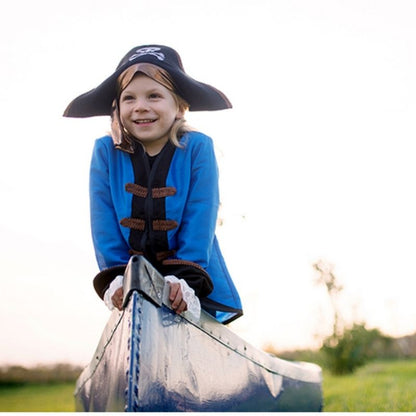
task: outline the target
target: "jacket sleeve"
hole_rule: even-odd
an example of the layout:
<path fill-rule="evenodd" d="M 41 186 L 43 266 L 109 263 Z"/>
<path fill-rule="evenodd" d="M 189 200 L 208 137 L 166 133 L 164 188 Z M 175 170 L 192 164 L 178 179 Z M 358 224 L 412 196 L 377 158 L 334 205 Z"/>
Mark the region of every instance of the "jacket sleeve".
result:
<path fill-rule="evenodd" d="M 184 276 L 200 297 L 207 296 L 213 289 L 212 281 L 206 271 L 211 255 L 214 239 L 219 204 L 218 171 L 212 140 L 206 136 L 206 140 L 201 141 L 192 148 L 190 186 L 177 238 L 178 249 L 174 259 L 164 261 L 165 265 L 178 268 L 179 277 Z"/>
<path fill-rule="evenodd" d="M 117 217 L 112 195 L 110 183 L 110 165 L 109 160 L 111 151 L 106 145 L 104 141 L 100 139 L 96 141 L 93 151 L 90 169 L 90 215 L 92 236 L 95 253 L 99 268 L 101 271 L 119 266 L 127 263 L 129 259 L 129 248 L 121 232 Z"/>

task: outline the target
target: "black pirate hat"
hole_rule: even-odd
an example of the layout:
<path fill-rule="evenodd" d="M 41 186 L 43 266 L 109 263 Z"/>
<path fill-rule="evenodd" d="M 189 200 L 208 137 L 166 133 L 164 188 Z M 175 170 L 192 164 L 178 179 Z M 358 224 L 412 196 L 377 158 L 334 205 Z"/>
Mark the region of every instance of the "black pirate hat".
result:
<path fill-rule="evenodd" d="M 226 109 L 232 107 L 231 103 L 225 95 L 220 91 L 209 85 L 200 82 L 192 78 L 185 73 L 179 54 L 173 49 L 169 47 L 161 45 L 146 45 L 136 47 L 129 51 L 121 61 L 117 67 L 115 72 L 96 88 L 77 97 L 69 104 L 64 113 L 64 117 L 87 117 L 105 115 L 111 115 L 112 103 L 116 97 L 117 85 L 117 78 L 130 66 L 142 62 L 154 64 L 166 70 L 170 75 L 174 83 L 175 90 L 189 105 L 189 111 L 205 111 Z"/>

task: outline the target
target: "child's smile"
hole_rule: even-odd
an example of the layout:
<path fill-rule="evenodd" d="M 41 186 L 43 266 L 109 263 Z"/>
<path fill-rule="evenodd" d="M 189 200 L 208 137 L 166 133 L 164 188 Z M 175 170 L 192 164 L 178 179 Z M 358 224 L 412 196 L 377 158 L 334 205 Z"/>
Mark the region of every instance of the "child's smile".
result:
<path fill-rule="evenodd" d="M 156 121 L 154 120 L 156 119 L 144 119 L 142 120 L 141 119 L 133 121 L 137 124 L 141 125 L 150 124 Z"/>

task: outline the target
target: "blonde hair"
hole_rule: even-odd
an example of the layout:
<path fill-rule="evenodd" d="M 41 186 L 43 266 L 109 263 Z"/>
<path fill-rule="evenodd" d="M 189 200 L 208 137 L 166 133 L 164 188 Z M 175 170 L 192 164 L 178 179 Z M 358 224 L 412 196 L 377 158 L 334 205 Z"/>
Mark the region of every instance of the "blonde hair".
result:
<path fill-rule="evenodd" d="M 173 81 L 167 71 L 155 65 L 147 63 L 138 63 L 127 68 L 117 79 L 117 94 L 116 98 L 113 102 L 111 120 L 111 133 L 115 147 L 120 149 L 129 153 L 134 153 L 134 141 L 137 141 L 127 130 L 122 124 L 120 118 L 119 103 L 119 99 L 122 92 L 132 80 L 136 74 L 141 73 L 159 83 L 170 91 L 178 107 L 180 113 L 184 114 L 189 108 L 188 103 L 176 93 Z M 170 130 L 169 139 L 176 147 L 182 147 L 179 141 L 182 136 L 186 133 L 193 130 L 187 123 L 183 116 L 175 120 Z"/>

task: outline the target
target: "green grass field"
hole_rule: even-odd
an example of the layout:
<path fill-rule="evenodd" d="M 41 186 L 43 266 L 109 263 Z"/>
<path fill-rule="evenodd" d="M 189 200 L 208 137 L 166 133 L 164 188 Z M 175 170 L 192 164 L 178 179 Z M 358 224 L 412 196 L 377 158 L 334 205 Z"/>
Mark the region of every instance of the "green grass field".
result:
<path fill-rule="evenodd" d="M 375 361 L 359 369 L 353 375 L 339 376 L 334 376 L 324 372 L 323 390 L 324 394 L 324 411 L 331 412 L 365 412 L 369 411 L 386 412 L 411 412 L 416 411 L 416 360 L 387 361 Z M 58 383 L 56 384 L 28 384 L 23 386 L 5 387 L 0 387 L 0 412 L 9 412 L 71 412 L 75 411 L 73 393 L 76 383 Z"/>
<path fill-rule="evenodd" d="M 333 412 L 416 412 L 416 360 L 386 361 L 376 361 L 358 369 L 353 375 L 333 376 L 324 372 L 323 390 L 324 394 L 324 411 Z"/>
<path fill-rule="evenodd" d="M 21 386 L 0 387 L 0 412 L 74 412 L 75 410 L 73 393 L 75 388 L 75 383 L 68 383 L 46 384 L 29 384 Z"/>

